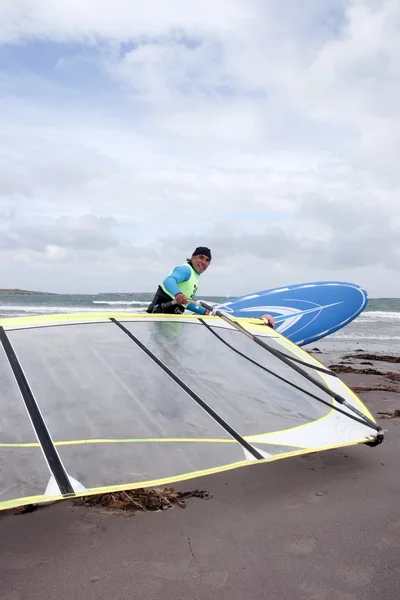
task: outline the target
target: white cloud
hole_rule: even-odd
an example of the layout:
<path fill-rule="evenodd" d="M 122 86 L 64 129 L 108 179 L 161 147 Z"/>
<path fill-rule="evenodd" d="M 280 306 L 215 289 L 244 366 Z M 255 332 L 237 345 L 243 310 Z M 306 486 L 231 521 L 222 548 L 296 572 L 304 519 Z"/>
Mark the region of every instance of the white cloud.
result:
<path fill-rule="evenodd" d="M 50 0 L 5 0 L 0 6 L 0 19 L 3 23 L 1 36 L 4 42 L 16 41 L 43 37 L 57 41 L 93 41 L 100 40 L 116 42 L 162 35 L 170 31 L 178 30 L 201 34 L 210 32 L 227 32 L 238 28 L 242 20 L 255 12 L 251 2 L 245 4 L 240 0 L 220 0 L 217 4 L 211 0 L 194 1 L 189 3 L 185 0 L 172 0 L 167 5 L 161 0 L 149 0 L 144 6 L 143 2 L 127 0 L 104 0 L 100 3 L 95 0 L 61 0 L 55 3 Z"/>
<path fill-rule="evenodd" d="M 400 175 L 396 158 L 400 150 L 400 5 L 393 0 L 271 2 L 236 0 L 176 2 L 81 1 L 11 0 L 0 5 L 0 91 L 0 111 L 7 116 L 0 134 L 0 253 L 4 286 L 91 291 L 110 289 L 154 289 L 162 275 L 200 243 L 212 246 L 214 261 L 203 282 L 205 293 L 244 293 L 267 287 L 317 279 L 347 279 L 366 286 L 371 295 L 399 295 Z"/>

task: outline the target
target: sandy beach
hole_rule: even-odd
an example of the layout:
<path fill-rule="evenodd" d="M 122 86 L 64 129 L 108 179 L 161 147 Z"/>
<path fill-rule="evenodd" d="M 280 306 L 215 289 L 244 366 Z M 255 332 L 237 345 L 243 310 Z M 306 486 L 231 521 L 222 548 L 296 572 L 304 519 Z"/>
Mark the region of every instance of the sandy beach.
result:
<path fill-rule="evenodd" d="M 375 448 L 360 446 L 328 451 L 249 467 L 179 484 L 173 487 L 179 491 L 201 490 L 208 492 L 209 498 L 188 498 L 185 509 L 178 506 L 163 511 L 120 514 L 96 507 L 77 506 L 69 500 L 24 514 L 0 514 L 0 600 L 57 600 L 73 597 L 87 600 L 120 599 L 182 599 L 255 600 L 269 598 L 283 600 L 374 600 L 378 597 L 393 600 L 400 596 L 400 356 L 378 356 L 361 349 L 356 351 L 320 353 L 315 349 L 315 356 L 336 371 L 345 382 L 356 391 L 386 431 L 384 443 Z"/>

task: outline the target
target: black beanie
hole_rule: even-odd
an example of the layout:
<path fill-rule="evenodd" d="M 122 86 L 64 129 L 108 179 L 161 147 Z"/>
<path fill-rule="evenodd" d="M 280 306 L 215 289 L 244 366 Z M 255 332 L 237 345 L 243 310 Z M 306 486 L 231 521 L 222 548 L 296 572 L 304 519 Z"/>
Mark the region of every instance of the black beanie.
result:
<path fill-rule="evenodd" d="M 209 248 L 205 247 L 197 247 L 193 253 L 192 256 L 200 255 L 201 254 L 205 256 L 209 257 L 209 258 L 211 262 L 211 252 Z"/>

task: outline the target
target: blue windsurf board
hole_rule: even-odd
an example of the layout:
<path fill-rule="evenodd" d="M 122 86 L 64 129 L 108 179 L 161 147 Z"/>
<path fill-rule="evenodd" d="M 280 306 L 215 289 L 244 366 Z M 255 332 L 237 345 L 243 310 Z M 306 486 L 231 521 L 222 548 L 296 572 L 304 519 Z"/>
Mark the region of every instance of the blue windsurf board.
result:
<path fill-rule="evenodd" d="M 215 306 L 231 316 L 250 318 L 258 318 L 265 314 L 269 314 L 273 316 L 276 322 L 275 329 L 293 342 L 300 346 L 312 343 L 334 332 L 347 325 L 364 310 L 368 302 L 367 292 L 362 288 L 352 283 L 333 281 L 323 281 L 292 285 L 258 292 L 229 300 Z"/>

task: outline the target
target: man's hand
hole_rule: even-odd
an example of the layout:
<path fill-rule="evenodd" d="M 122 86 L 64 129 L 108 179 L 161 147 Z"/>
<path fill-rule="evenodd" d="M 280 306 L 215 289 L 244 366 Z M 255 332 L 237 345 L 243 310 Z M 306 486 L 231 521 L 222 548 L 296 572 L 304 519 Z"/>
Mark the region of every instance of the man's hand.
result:
<path fill-rule="evenodd" d="M 275 326 L 275 322 L 274 318 L 271 315 L 265 314 L 260 317 L 260 318 L 265 321 L 266 321 L 266 324 L 272 328 L 276 327 Z"/>
<path fill-rule="evenodd" d="M 176 300 L 178 304 L 180 304 L 184 305 L 189 303 L 189 301 L 186 297 L 182 292 L 179 293 L 175 295 L 175 300 Z"/>

